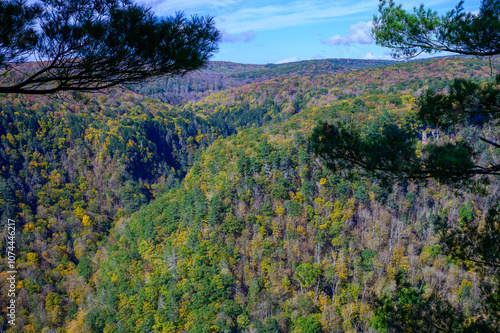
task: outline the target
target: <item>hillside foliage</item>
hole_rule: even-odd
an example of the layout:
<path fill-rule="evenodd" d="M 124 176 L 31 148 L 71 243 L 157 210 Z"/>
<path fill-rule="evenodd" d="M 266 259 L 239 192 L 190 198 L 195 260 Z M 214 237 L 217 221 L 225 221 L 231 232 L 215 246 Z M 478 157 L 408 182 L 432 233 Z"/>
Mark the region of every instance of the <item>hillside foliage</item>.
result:
<path fill-rule="evenodd" d="M 442 227 L 488 228 L 500 193 L 498 179 L 490 176 L 486 197 L 479 192 L 455 192 L 437 181 L 385 183 L 372 176 L 341 167 L 333 171 L 313 154 L 308 139 L 318 122 L 335 120 L 361 128 L 365 136 L 383 131 L 385 122 L 422 134 L 414 147 L 420 154 L 429 142 L 454 142 L 468 139 L 472 130 L 484 131 L 491 138 L 499 135 L 496 128 L 471 124 L 442 131 L 424 125 L 416 116 L 418 99 L 428 88 L 443 92 L 456 76 L 482 81 L 489 77 L 489 62 L 465 57 L 447 57 L 364 68 L 347 63 L 339 73 L 330 67 L 337 62 L 323 61 L 266 67 L 216 63 L 190 83 L 202 93 L 184 96 L 173 105 L 164 103 L 180 95 L 165 88 L 158 96 L 118 89 L 92 95 L 88 103 L 4 94 L 0 102 L 1 123 L 0 130 L 0 193 L 2 221 L 11 218 L 18 222 L 17 251 L 19 277 L 17 300 L 20 311 L 15 328 L 5 322 L 5 308 L 0 309 L 3 330 L 11 332 L 386 332 L 394 328 L 384 326 L 385 309 L 404 304 L 403 309 L 418 309 L 424 318 L 437 307 L 436 299 L 444 300 L 442 326 L 468 328 L 488 313 L 482 290 L 495 286 L 488 271 L 448 255 L 439 241 Z M 488 163 L 497 159 L 498 149 L 474 140 L 480 161 Z M 230 79 L 215 89 L 204 86 L 210 76 Z M 1 303 L 8 299 L 5 277 L 0 278 Z M 401 320 L 423 320 L 412 316 L 412 311 L 401 311 Z M 7 258 L 1 257 L 2 272 L 7 271 Z M 292 74 L 298 67 L 303 71 L 300 76 Z M 183 81 L 172 80 L 172 87 Z"/>

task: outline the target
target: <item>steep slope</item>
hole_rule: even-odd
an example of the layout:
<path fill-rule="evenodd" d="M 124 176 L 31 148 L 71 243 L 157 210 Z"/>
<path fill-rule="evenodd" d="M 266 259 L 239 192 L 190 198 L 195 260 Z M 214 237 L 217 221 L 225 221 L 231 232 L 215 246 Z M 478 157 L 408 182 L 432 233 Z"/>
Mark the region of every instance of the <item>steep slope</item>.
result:
<path fill-rule="evenodd" d="M 86 319 L 91 330 L 140 332 L 152 327 L 158 330 L 199 332 L 220 330 L 239 332 L 248 329 L 276 332 L 369 331 L 373 296 L 392 291 L 396 273 L 401 269 L 417 284 L 426 284 L 430 290 L 440 292 L 465 311 L 477 311 L 477 278 L 474 273 L 459 269 L 443 255 L 432 232 L 437 212 L 434 207 L 448 207 L 450 220 L 458 219 L 459 208 L 469 206 L 480 211 L 488 203 L 477 197 L 457 198 L 436 184 L 427 187 L 405 186 L 386 190 L 367 179 L 348 181 L 327 171 L 307 154 L 302 131 L 298 130 L 289 136 L 265 134 L 265 130 L 246 130 L 228 140 L 216 141 L 196 163 L 181 187 L 142 210 L 129 221 L 125 221 L 113 232 L 108 250 L 94 266 L 101 269 L 96 277 L 100 292 Z M 482 213 L 473 213 L 474 218 L 482 218 Z"/>
<path fill-rule="evenodd" d="M 473 273 L 460 270 L 441 255 L 431 228 L 440 208 L 448 208 L 450 221 L 456 221 L 459 210 L 466 206 L 476 220 L 482 219 L 489 203 L 478 197 L 455 198 L 436 183 L 426 187 L 403 186 L 385 190 L 372 180 L 331 174 L 307 149 L 307 135 L 318 120 L 370 121 L 388 114 L 400 123 L 412 122 L 416 96 L 429 85 L 441 89 L 448 78 L 462 75 L 480 78 L 489 72 L 487 62 L 463 58 L 444 58 L 380 67 L 332 75 L 292 76 L 231 88 L 177 108 L 121 89 L 110 90 L 107 95 L 93 95 L 88 104 L 19 96 L 4 96 L 0 102 L 2 121 L 0 129 L 0 196 L 3 217 L 17 220 L 18 287 L 19 325 L 7 331 L 39 332 L 43 329 L 76 332 L 190 331 L 295 330 L 315 326 L 317 330 L 369 331 L 371 294 L 393 289 L 394 274 L 399 268 L 434 287 L 448 282 L 442 293 L 471 313 L 477 310 L 477 288 Z M 248 66 L 228 64 L 224 70 L 234 75 Z M 7 301 L 5 281 L 2 277 L 1 302 Z M 466 296 L 456 296 L 463 285 L 469 289 Z M 2 272 L 6 272 L 7 260 L 2 257 Z M 141 206 L 141 211 L 128 219 Z"/>
<path fill-rule="evenodd" d="M 474 320 L 474 313 L 481 311 L 477 272 L 462 270 L 442 254 L 435 232 L 437 218 L 444 215 L 451 225 L 459 223 L 467 210 L 472 220 L 482 220 L 490 203 L 498 199 L 496 194 L 488 198 L 475 195 L 455 195 L 438 184 L 401 184 L 386 189 L 374 180 L 349 174 L 349 169 L 333 174 L 307 150 L 307 137 L 317 120 L 341 119 L 366 123 L 369 130 L 377 130 L 377 119 L 390 116 L 395 124 L 420 126 L 413 119 L 413 94 L 421 87 L 410 81 L 392 96 L 381 96 L 368 90 L 318 106 L 312 105 L 273 124 L 241 130 L 236 135 L 217 140 L 201 154 L 180 186 L 117 226 L 112 232 L 106 253 L 96 258 L 94 282 L 98 283 L 100 292 L 88 311 L 85 324 L 92 331 L 115 331 L 140 332 L 152 328 L 159 331 L 214 332 L 243 332 L 247 330 L 259 332 L 366 332 L 374 330 L 373 297 L 393 292 L 397 273 L 402 271 L 414 285 L 426 286 L 427 294 L 437 292 L 469 320 Z M 346 88 L 355 89 L 361 76 L 388 90 L 404 75 L 399 65 L 361 73 L 357 81 L 354 73 L 335 78 L 345 85 L 331 91 L 343 94 Z M 429 69 L 467 71 L 469 60 L 441 59 L 408 66 L 423 77 L 421 66 L 428 68 L 423 85 L 431 84 L 436 72 Z M 233 106 L 247 95 L 273 91 L 256 84 L 254 89 L 243 90 L 229 106 Z M 449 141 L 465 134 L 466 128 L 446 134 Z M 386 76 L 395 81 L 382 85 Z M 490 188 L 498 188 L 498 183 L 494 180 Z"/>

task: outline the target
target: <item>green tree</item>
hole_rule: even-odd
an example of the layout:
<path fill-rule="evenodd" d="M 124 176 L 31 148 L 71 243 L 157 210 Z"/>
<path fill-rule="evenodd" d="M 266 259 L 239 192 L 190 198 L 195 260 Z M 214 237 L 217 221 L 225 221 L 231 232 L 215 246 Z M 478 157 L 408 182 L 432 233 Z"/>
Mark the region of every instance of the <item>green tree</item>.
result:
<path fill-rule="evenodd" d="M 441 16 L 435 11 L 425 9 L 423 5 L 414 9 L 413 13 L 406 12 L 401 5 L 396 5 L 393 0 L 388 1 L 382 0 L 379 5 L 380 16 L 375 16 L 373 33 L 378 45 L 391 48 L 395 57 L 413 57 L 423 53 L 433 53 L 444 51 L 468 55 L 490 56 L 500 54 L 500 6 L 497 0 L 482 0 L 479 15 L 464 11 L 462 0 L 455 9 Z"/>
<path fill-rule="evenodd" d="M 309 333 L 318 333 L 322 331 L 321 323 L 317 320 L 316 316 L 312 314 L 311 314 L 306 317 L 304 316 L 300 317 L 297 319 L 295 327 L 294 332 Z"/>
<path fill-rule="evenodd" d="M 302 288 L 309 288 L 315 284 L 316 284 L 319 278 L 321 273 L 321 267 L 317 264 L 313 264 L 306 263 L 299 265 L 296 269 L 294 276 L 299 280 Z"/>
<path fill-rule="evenodd" d="M 0 2 L 0 75 L 5 76 L 14 71 L 24 74 L 17 77 L 7 84 L 0 85 L 0 93 L 47 94 L 66 91 L 83 92 L 94 91 L 117 85 L 140 82 L 149 78 L 165 75 L 178 75 L 202 67 L 217 49 L 220 33 L 215 27 L 213 19 L 194 16 L 187 20 L 182 13 L 166 18 L 158 18 L 147 8 L 135 4 L 129 0 L 41 0 L 31 4 L 24 0 L 9 0 Z M 29 70 L 19 71 L 19 65 L 31 59 L 40 59 Z"/>

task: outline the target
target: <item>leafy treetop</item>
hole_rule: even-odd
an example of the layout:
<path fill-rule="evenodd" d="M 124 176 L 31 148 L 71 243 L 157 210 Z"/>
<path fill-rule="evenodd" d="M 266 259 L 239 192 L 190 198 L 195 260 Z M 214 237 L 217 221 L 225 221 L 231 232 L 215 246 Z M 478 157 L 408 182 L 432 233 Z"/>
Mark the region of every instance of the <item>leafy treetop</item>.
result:
<path fill-rule="evenodd" d="M 422 53 L 435 53 L 441 51 L 447 51 L 460 54 L 469 55 L 490 56 L 500 54 L 500 3 L 495 0 L 482 0 L 480 10 L 477 15 L 464 11 L 462 0 L 455 9 L 442 16 L 438 15 L 436 11 L 426 10 L 423 5 L 414 9 L 413 13 L 406 12 L 401 5 L 396 6 L 393 0 L 388 3 L 384 0 L 379 3 L 380 16 L 374 16 L 374 26 L 373 33 L 376 40 L 379 45 L 391 48 L 395 57 L 414 57 Z"/>

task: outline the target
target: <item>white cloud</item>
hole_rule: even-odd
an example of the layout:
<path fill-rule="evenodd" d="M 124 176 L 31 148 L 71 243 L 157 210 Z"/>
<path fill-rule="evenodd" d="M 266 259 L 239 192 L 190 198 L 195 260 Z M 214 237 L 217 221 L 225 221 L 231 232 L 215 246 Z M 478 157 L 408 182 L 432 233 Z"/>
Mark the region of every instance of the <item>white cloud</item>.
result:
<path fill-rule="evenodd" d="M 274 63 L 276 64 L 283 64 L 287 63 L 300 61 L 301 60 L 297 57 L 292 57 L 294 58 L 289 58 L 277 61 L 277 62 Z"/>
<path fill-rule="evenodd" d="M 377 10 L 379 0 L 338 0 L 334 1 L 328 0 L 296 0 L 292 1 L 278 0 L 254 0 L 250 1 L 238 0 L 136 0 L 152 8 L 158 16 L 169 15 L 176 11 L 194 12 L 203 15 L 209 14 L 217 18 L 218 26 L 233 34 L 251 30 L 256 31 L 272 30 L 291 27 L 302 26 L 327 21 L 337 18 L 364 13 L 371 14 Z M 419 4 L 421 0 L 404 0 L 405 5 L 411 6 Z M 427 0 L 427 5 L 443 2 L 447 0 Z"/>
<path fill-rule="evenodd" d="M 363 58 L 363 59 L 372 60 L 396 60 L 390 56 L 390 52 L 386 52 L 382 55 L 378 55 L 371 52 L 368 52 Z"/>
<path fill-rule="evenodd" d="M 372 11 L 377 5 L 378 0 L 364 0 L 355 3 L 344 0 L 338 1 L 310 0 L 308 1 L 298 1 L 260 6 L 240 8 L 232 12 L 222 15 L 218 17 L 219 22 L 223 23 L 224 28 L 232 33 L 248 30 L 258 31 L 279 29 L 316 23 L 343 16 Z"/>
<path fill-rule="evenodd" d="M 230 43 L 239 42 L 247 43 L 253 40 L 257 37 L 256 32 L 251 30 L 247 31 L 244 31 L 238 34 L 233 34 L 227 33 L 223 28 L 222 30 L 222 42 L 226 42 Z"/>
<path fill-rule="evenodd" d="M 373 40 L 371 36 L 371 32 L 373 27 L 373 21 L 365 22 L 361 21 L 357 23 L 350 26 L 348 34 L 344 37 L 337 35 L 331 37 L 325 41 L 320 41 L 324 44 L 333 45 L 348 45 L 352 43 L 367 44 L 373 43 Z"/>
<path fill-rule="evenodd" d="M 243 0 L 210 0 L 212 1 L 204 0 L 155 0 L 151 1 L 145 0 L 139 0 L 137 1 L 153 8 L 155 12 L 159 13 L 161 16 L 165 13 L 171 13 L 177 11 L 183 11 L 189 9 L 210 8 L 214 8 L 227 7 L 235 4 Z"/>

